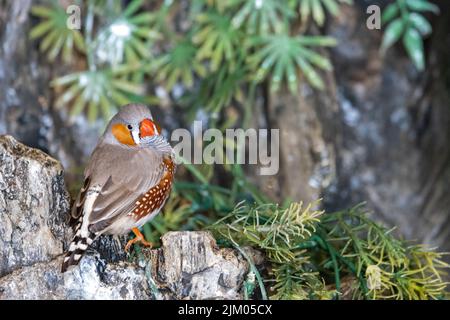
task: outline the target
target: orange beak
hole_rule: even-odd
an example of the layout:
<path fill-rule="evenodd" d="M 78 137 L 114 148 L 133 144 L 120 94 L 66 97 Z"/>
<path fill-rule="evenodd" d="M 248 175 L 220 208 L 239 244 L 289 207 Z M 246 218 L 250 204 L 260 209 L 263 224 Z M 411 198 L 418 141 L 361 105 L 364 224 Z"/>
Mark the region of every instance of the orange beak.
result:
<path fill-rule="evenodd" d="M 142 138 L 148 136 L 159 135 L 161 130 L 159 126 L 155 124 L 152 120 L 148 119 L 144 119 L 140 124 L 140 137 Z"/>

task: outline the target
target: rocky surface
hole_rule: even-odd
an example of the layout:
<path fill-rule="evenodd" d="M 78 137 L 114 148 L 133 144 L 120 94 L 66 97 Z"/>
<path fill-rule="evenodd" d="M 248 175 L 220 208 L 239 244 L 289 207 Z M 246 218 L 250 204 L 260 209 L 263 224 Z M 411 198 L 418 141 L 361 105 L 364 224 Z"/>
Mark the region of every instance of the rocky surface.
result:
<path fill-rule="evenodd" d="M 162 237 L 162 248 L 145 251 L 133 262 L 123 252 L 121 243 L 107 237 L 101 237 L 81 261 L 80 265 L 63 274 L 60 271 L 62 254 L 72 235 L 69 226 L 65 223 L 69 210 L 69 198 L 65 186 L 61 164 L 44 153 L 20 143 L 10 136 L 0 136 L 0 299 L 204 299 L 235 299 L 242 298 L 241 288 L 249 268 L 247 262 L 234 250 L 217 248 L 215 241 L 208 232 L 170 232 Z"/>
<path fill-rule="evenodd" d="M 107 264 L 96 255 L 87 255 L 81 261 L 79 266 L 63 274 L 60 272 L 62 257 L 57 258 L 49 262 L 43 263 L 37 263 L 31 266 L 22 268 L 0 278 L 0 299 L 127 299 L 136 300 L 152 298 L 146 278 L 144 270 L 132 264 L 124 262 L 112 264 Z"/>
<path fill-rule="evenodd" d="M 243 299 L 239 291 L 248 270 L 248 263 L 233 249 L 218 249 L 213 237 L 208 232 L 170 232 L 162 237 L 162 248 L 152 252 L 152 271 L 153 277 L 161 289 L 161 293 L 165 299 Z"/>
<path fill-rule="evenodd" d="M 70 200 L 65 188 L 62 167 L 57 161 L 37 149 L 29 148 L 18 142 L 12 136 L 0 136 L 0 277 L 20 267 L 31 265 L 38 262 L 47 262 L 63 252 L 63 245 L 71 236 L 71 231 L 65 224 L 66 215 L 70 205 Z"/>

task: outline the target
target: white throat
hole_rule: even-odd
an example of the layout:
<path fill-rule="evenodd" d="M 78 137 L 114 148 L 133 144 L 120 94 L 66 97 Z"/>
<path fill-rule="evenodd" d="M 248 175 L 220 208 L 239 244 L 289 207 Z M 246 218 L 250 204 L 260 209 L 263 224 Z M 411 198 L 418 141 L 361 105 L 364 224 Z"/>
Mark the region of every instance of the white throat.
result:
<path fill-rule="evenodd" d="M 135 144 L 138 145 L 140 144 L 139 132 L 137 130 L 133 130 L 131 131 L 132 137 L 133 139 Z"/>

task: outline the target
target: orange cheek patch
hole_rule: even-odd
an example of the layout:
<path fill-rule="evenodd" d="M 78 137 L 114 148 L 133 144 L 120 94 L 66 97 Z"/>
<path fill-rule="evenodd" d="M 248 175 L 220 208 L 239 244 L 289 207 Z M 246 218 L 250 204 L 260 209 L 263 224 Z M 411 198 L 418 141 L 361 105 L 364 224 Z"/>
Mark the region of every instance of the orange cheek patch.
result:
<path fill-rule="evenodd" d="M 135 145 L 135 143 L 131 135 L 131 132 L 122 124 L 114 124 L 112 128 L 112 132 L 114 136 L 120 143 L 128 145 Z"/>

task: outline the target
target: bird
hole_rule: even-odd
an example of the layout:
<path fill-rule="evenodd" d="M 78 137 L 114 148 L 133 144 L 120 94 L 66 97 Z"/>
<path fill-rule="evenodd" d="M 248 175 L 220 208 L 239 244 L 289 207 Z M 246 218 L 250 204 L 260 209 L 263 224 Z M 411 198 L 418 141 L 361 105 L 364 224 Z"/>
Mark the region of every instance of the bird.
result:
<path fill-rule="evenodd" d="M 139 229 L 159 213 L 170 195 L 176 168 L 174 152 L 170 145 L 161 133 L 161 129 L 153 119 L 150 109 L 146 106 L 141 104 L 129 104 L 120 108 L 117 114 L 111 119 L 93 152 L 84 172 L 84 182 L 72 207 L 70 218 L 75 227 L 75 234 L 64 256 L 61 272 L 65 272 L 71 267 L 77 265 L 88 248 L 96 238 L 103 234 L 116 235 L 128 234 L 131 230 L 135 235 L 135 239 L 129 240 L 125 247 L 127 252 L 133 244 L 140 243 L 145 246 L 153 246 L 150 242 L 146 241 Z"/>

